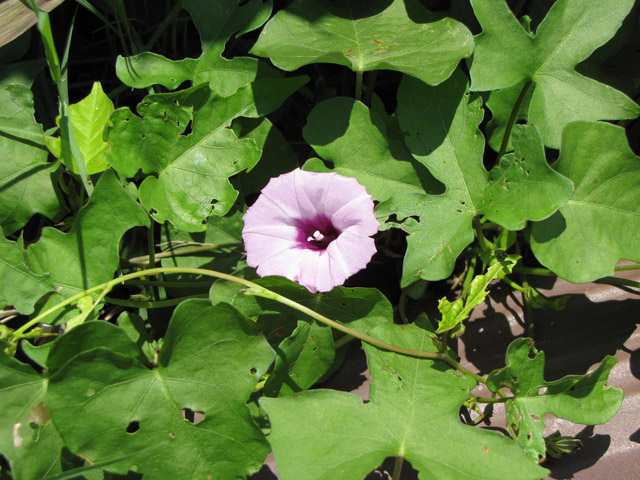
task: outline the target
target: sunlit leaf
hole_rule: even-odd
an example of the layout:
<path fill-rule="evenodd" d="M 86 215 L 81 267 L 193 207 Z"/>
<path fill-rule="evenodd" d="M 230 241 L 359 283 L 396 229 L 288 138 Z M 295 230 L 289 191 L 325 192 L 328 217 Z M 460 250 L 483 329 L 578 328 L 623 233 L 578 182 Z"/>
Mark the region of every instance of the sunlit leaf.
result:
<path fill-rule="evenodd" d="M 536 30 L 535 35 L 527 33 L 512 13 L 504 0 L 471 0 L 474 11 L 483 29 L 482 33 L 475 38 L 476 44 L 470 70 L 472 81 L 471 90 L 482 91 L 503 89 L 515 86 L 524 80 L 530 80 L 533 91 L 528 110 L 528 120 L 539 128 L 546 146 L 559 148 L 562 130 L 568 123 L 578 120 L 608 120 L 636 118 L 640 113 L 640 107 L 625 95 L 611 87 L 576 73 L 575 67 L 614 35 L 634 4 L 634 0 L 557 0 Z"/>
<path fill-rule="evenodd" d="M 146 479 L 187 478 L 232 478 L 248 475 L 259 469 L 269 449 L 262 433 L 253 422 L 245 404 L 253 387 L 272 361 L 274 354 L 255 325 L 228 305 L 211 306 L 207 300 L 190 300 L 179 305 L 173 314 L 156 369 L 140 363 L 138 359 L 111 346 L 96 348 L 76 356 L 52 376 L 49 387 L 51 413 L 67 446 L 95 463 L 135 454 L 107 468 L 115 472 L 124 473 L 130 468 L 142 473 Z M 182 412 L 185 408 L 195 413 L 194 421 L 184 418 Z M 158 447 L 148 451 L 150 445 Z"/>
<path fill-rule="evenodd" d="M 106 170 L 109 166 L 105 154 L 109 147 L 103 139 L 103 131 L 114 108 L 113 103 L 103 91 L 100 83 L 96 82 L 88 96 L 75 104 L 70 105 L 69 114 L 77 142 L 86 164 L 88 174 L 94 174 Z M 78 174 L 79 172 L 73 158 L 63 158 L 60 138 L 56 138 L 46 143 L 52 153 L 57 157 L 73 172 Z"/>
<path fill-rule="evenodd" d="M 545 414 L 549 413 L 575 423 L 592 425 L 606 422 L 617 412 L 622 403 L 623 391 L 606 385 L 611 370 L 618 360 L 608 355 L 596 369 L 585 375 L 572 375 L 553 382 L 546 382 L 543 377 L 545 359 L 544 352 L 537 352 L 530 338 L 515 339 L 509 346 L 506 355 L 506 366 L 491 373 L 488 378 L 488 386 L 493 391 L 505 387 L 510 389 L 513 397 L 506 402 L 508 430 L 534 460 L 547 456 L 543 435 Z"/>
<path fill-rule="evenodd" d="M 437 84 L 447 79 L 460 60 L 471 55 L 473 48 L 472 36 L 464 25 L 449 18 L 437 19 L 418 2 L 399 0 L 388 2 L 365 2 L 357 0 L 329 3 L 316 0 L 297 0 L 285 9 L 278 12 L 265 26 L 251 53 L 269 58 L 278 67 L 288 71 L 313 63 L 332 63 L 346 66 L 357 72 L 377 70 L 395 70 L 414 76 L 431 85 Z"/>
<path fill-rule="evenodd" d="M 333 478 L 360 480 L 381 464 L 386 457 L 404 457 L 420 474 L 420 478 L 437 478 L 441 480 L 516 479 L 539 479 L 546 471 L 532 461 L 508 438 L 498 433 L 463 425 L 458 414 L 460 406 L 468 397 L 476 382 L 469 376 L 457 376 L 455 371 L 435 362 L 392 353 L 364 344 L 372 380 L 369 394 L 371 401 L 365 404 L 356 395 L 329 390 L 314 390 L 278 398 L 261 398 L 260 403 L 268 413 L 272 429 L 268 439 L 273 448 L 279 473 L 283 480 L 299 480 Z M 428 332 L 414 325 L 401 326 L 386 324 L 375 329 L 370 333 L 377 338 L 407 348 L 435 351 Z"/>
<path fill-rule="evenodd" d="M 548 219 L 533 224 L 530 237 L 531 247 L 537 259 L 560 276 L 572 282 L 587 282 L 613 273 L 614 264 L 621 258 L 640 262 L 640 187 L 640 158 L 631 151 L 623 128 L 603 123 L 576 122 L 567 126 L 564 131 L 560 157 L 554 168 L 574 182 L 575 191 L 565 206 Z"/>

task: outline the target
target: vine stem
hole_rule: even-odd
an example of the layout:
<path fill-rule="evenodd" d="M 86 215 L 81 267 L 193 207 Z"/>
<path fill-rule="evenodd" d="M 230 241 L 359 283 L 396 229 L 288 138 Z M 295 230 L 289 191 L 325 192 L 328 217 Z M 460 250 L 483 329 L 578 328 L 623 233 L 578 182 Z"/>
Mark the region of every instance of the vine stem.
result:
<path fill-rule="evenodd" d="M 89 294 L 100 291 L 102 296 L 106 295 L 116 286 L 132 279 L 160 274 L 183 273 L 207 276 L 229 281 L 247 287 L 243 292 L 247 295 L 251 295 L 273 300 L 290 307 L 324 324 L 382 349 L 409 356 L 443 361 L 458 371 L 475 379 L 479 383 L 486 384 L 485 378 L 472 372 L 445 353 L 437 353 L 400 347 L 375 338 L 334 321 L 290 299 L 248 280 L 213 270 L 184 267 L 157 267 L 130 273 L 93 287 L 66 299 L 38 315 L 12 333 L 14 338 L 24 338 L 27 330 L 37 324 L 53 313 Z"/>
<path fill-rule="evenodd" d="M 532 80 L 528 79 L 524 85 L 515 103 L 508 121 L 506 126 L 505 131 L 499 151 L 498 156 L 498 160 L 504 155 L 506 151 L 513 126 L 517 117 L 518 111 L 529 89 L 532 84 Z"/>

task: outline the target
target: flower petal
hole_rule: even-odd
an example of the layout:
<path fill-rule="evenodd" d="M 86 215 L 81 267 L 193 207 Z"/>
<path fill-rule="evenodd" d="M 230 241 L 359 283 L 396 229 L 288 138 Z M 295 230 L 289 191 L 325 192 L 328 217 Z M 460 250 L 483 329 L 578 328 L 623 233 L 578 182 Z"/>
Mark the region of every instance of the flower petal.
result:
<path fill-rule="evenodd" d="M 257 200 L 244 215 L 245 226 L 243 232 L 248 264 L 257 268 L 258 276 L 280 275 L 297 282 L 314 292 L 318 291 L 325 292 L 342 283 L 349 277 L 366 266 L 375 252 L 375 241 L 369 237 L 377 232 L 379 223 L 375 217 L 371 197 L 356 179 L 342 176 L 334 172 L 330 173 L 307 172 L 297 169 L 289 173 L 272 179 Z"/>

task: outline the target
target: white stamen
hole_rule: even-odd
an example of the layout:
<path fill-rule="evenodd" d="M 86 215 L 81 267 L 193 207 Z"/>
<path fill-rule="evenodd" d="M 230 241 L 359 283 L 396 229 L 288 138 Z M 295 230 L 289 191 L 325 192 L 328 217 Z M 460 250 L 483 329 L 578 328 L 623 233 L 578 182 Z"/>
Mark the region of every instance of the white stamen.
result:
<path fill-rule="evenodd" d="M 307 240 L 308 242 L 315 241 L 321 241 L 324 239 L 324 235 L 318 230 L 316 230 L 313 234 L 313 235 L 308 237 Z"/>

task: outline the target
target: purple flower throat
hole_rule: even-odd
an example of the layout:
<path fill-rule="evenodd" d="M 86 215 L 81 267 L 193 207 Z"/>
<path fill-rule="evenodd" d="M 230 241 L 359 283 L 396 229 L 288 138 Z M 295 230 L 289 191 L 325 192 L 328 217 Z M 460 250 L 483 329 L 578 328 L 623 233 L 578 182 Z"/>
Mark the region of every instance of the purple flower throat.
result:
<path fill-rule="evenodd" d="M 325 215 L 320 215 L 312 219 L 299 219 L 296 226 L 299 231 L 297 242 L 297 248 L 313 250 L 317 251 L 324 250 L 328 247 L 330 243 L 336 239 L 342 233 L 336 229 L 329 218 Z"/>

